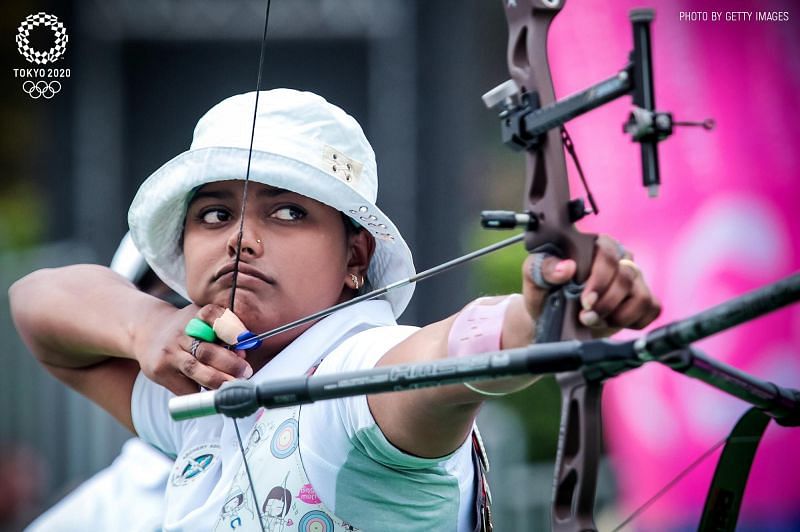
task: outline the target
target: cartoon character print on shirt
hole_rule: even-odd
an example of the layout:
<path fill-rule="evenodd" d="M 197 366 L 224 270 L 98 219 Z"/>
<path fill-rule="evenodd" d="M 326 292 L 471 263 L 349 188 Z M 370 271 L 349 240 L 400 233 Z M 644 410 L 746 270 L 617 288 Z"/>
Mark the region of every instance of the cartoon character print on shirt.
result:
<path fill-rule="evenodd" d="M 252 521 L 254 518 L 254 514 L 246 488 L 234 485 L 231 495 L 223 506 L 221 516 L 221 522 L 227 522 L 230 529 L 235 529 L 243 526 L 243 521 Z"/>
<path fill-rule="evenodd" d="M 269 532 L 358 532 L 356 528 L 338 517 L 330 511 L 317 495 L 307 476 L 299 450 L 299 406 L 285 409 L 266 410 L 261 413 L 247 438 L 246 454 L 258 500 L 258 509 L 261 514 L 261 525 L 256 515 L 241 511 L 241 507 L 235 507 L 241 493 L 245 491 L 244 502 L 249 489 L 247 474 L 242 463 L 237 466 L 238 470 L 232 483 L 232 488 L 215 527 L 216 532 L 231 529 L 261 532 L 262 527 Z M 240 508 L 237 514 L 230 511 L 235 508 Z"/>
<path fill-rule="evenodd" d="M 252 429 L 245 448 L 245 453 L 248 458 L 259 445 L 263 443 L 268 429 L 263 423 L 257 422 Z"/>
<path fill-rule="evenodd" d="M 217 444 L 204 444 L 190 449 L 184 453 L 176 461 L 171 476 L 171 481 L 174 486 L 183 486 L 201 477 L 214 463 L 219 454 L 220 446 Z"/>
<path fill-rule="evenodd" d="M 287 526 L 291 527 L 294 523 L 292 519 L 287 517 L 292 506 L 292 496 L 290 491 L 286 487 L 286 482 L 290 473 L 287 473 L 282 486 L 276 486 L 271 489 L 263 503 L 261 509 L 263 523 L 265 532 L 283 532 Z"/>

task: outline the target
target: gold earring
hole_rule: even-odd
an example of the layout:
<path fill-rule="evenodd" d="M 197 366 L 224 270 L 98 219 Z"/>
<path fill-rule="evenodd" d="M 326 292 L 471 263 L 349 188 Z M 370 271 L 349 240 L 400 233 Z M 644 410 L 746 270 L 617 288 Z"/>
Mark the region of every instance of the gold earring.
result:
<path fill-rule="evenodd" d="M 350 274 L 351 279 L 353 282 L 355 286 L 355 289 L 358 290 L 359 288 L 359 282 L 358 277 L 354 274 Z"/>

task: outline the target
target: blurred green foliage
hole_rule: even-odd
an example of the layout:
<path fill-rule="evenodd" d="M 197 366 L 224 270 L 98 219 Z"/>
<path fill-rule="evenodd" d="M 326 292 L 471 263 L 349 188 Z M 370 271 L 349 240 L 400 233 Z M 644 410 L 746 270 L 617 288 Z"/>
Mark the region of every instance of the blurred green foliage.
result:
<path fill-rule="evenodd" d="M 46 221 L 43 211 L 41 199 L 36 192 L 35 187 L 23 181 L 14 181 L 0 188 L 0 250 L 8 251 L 24 249 L 40 242 L 45 231 Z"/>

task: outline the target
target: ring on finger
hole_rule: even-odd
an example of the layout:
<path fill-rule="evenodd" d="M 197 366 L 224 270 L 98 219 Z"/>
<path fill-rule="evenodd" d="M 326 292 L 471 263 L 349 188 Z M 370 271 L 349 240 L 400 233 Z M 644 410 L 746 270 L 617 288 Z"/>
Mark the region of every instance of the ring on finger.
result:
<path fill-rule="evenodd" d="M 192 356 L 196 359 L 197 357 L 197 351 L 201 342 L 199 339 L 194 338 L 191 345 L 190 352 Z"/>
<path fill-rule="evenodd" d="M 620 242 L 616 241 L 615 242 L 617 249 L 617 253 L 619 260 L 623 260 L 627 258 L 629 255 L 627 250 Z"/>
<path fill-rule="evenodd" d="M 542 267 L 544 259 L 552 255 L 543 252 L 533 253 L 533 262 L 531 266 L 531 278 L 535 285 L 546 290 L 551 290 L 559 287 L 551 283 L 544 279 Z"/>
<path fill-rule="evenodd" d="M 632 260 L 625 258 L 619 260 L 619 266 L 626 266 L 630 268 L 634 271 L 636 277 L 641 276 L 642 274 L 640 267 Z"/>

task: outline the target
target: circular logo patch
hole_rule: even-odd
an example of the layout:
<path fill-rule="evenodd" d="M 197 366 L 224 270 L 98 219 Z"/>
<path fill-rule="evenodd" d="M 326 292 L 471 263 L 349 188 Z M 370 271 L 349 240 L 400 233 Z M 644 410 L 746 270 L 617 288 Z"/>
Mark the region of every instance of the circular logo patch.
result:
<path fill-rule="evenodd" d="M 210 466 L 214 463 L 220 449 L 219 445 L 213 444 L 209 444 L 196 447 L 184 453 L 180 459 L 176 460 L 172 473 L 172 485 L 179 486 L 185 485 L 195 480 L 208 470 Z"/>
<path fill-rule="evenodd" d="M 39 64 L 45 64 L 55 62 L 65 53 L 68 40 L 68 36 L 63 24 L 59 21 L 57 17 L 40 11 L 39 13 L 30 15 L 20 24 L 16 37 L 16 41 L 19 53 L 29 62 Z M 44 52 L 37 50 L 32 47 L 29 39 L 31 30 L 38 26 L 43 26 L 51 29 L 54 34 L 54 43 L 52 47 Z"/>

